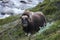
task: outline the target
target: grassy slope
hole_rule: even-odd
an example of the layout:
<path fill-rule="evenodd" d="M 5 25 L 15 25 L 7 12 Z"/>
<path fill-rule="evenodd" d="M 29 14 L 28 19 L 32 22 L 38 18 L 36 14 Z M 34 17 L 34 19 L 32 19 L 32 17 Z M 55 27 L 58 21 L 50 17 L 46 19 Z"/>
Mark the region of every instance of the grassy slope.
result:
<path fill-rule="evenodd" d="M 2 37 L 0 37 L 0 40 L 18 40 L 18 38 L 22 37 L 24 34 L 22 30 L 22 28 L 20 24 L 17 25 L 13 28 L 10 29 L 6 31 Z M 10 33 L 9 35 L 7 34 Z"/>
<path fill-rule="evenodd" d="M 12 29 L 9 29 L 4 32 L 3 33 L 2 37 L 0 37 L 0 40 L 9 40 L 18 39 L 18 37 L 20 37 L 24 35 L 24 34 L 22 30 L 21 24 L 20 23 L 15 26 L 11 25 L 14 26 L 10 28 Z M 6 24 L 7 23 L 8 24 L 9 23 L 20 19 L 20 16 L 18 15 L 14 16 L 7 17 L 6 19 L 0 19 L 0 25 Z M 8 33 L 12 33 L 11 34 L 9 37 Z M 11 35 L 12 39 L 10 37 Z M 9 25 L 9 27 L 10 27 L 10 26 Z M 0 32 L 1 32 L 1 31 L 0 30 Z"/>
<path fill-rule="evenodd" d="M 14 16 L 11 16 L 4 19 L 0 19 L 0 25 L 6 24 L 7 23 L 12 22 L 20 18 L 19 17 L 18 15 Z"/>
<path fill-rule="evenodd" d="M 35 7 L 29 10 L 34 12 L 38 11 L 41 11 L 45 14 L 48 21 L 59 20 L 60 20 L 60 0 L 53 0 L 55 1 L 51 0 L 53 1 L 45 0 L 44 2 L 39 4 Z M 58 15 L 58 16 L 57 17 L 57 15 Z M 51 19 L 53 20 L 50 20 Z"/>
<path fill-rule="evenodd" d="M 46 0 L 43 3 L 39 3 L 37 6 L 29 10 L 36 12 L 36 11 L 43 11 L 44 12 L 44 14 L 48 15 L 47 14 L 51 14 L 54 13 L 54 12 L 59 10 L 59 7 L 57 6 L 60 5 L 59 2 L 60 2 L 60 0 L 59 1 L 48 1 L 48 0 Z M 58 5 L 57 4 L 58 4 Z"/>
<path fill-rule="evenodd" d="M 60 21 L 56 21 L 50 28 L 45 31 L 43 31 L 43 33 L 39 35 L 37 35 L 36 40 L 60 40 Z"/>

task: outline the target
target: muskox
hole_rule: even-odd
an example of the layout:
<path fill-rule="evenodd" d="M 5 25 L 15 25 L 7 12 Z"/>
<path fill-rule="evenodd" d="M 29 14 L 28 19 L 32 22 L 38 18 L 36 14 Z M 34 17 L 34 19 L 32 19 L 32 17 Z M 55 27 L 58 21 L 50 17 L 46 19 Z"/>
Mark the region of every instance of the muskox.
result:
<path fill-rule="evenodd" d="M 45 15 L 41 12 L 34 12 L 26 11 L 22 14 L 21 19 L 23 30 L 25 32 L 28 34 L 28 33 L 33 34 L 39 31 L 40 29 L 40 27 L 44 27 L 46 24 L 46 20 Z"/>

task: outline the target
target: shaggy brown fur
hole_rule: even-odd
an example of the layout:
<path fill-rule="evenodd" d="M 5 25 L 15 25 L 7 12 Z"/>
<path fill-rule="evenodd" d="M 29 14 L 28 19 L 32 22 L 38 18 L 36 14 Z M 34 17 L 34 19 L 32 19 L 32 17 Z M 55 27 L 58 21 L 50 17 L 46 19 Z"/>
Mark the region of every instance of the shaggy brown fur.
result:
<path fill-rule="evenodd" d="M 44 27 L 45 24 L 46 26 L 46 19 L 43 13 L 41 12 L 33 12 L 27 11 L 23 13 L 22 16 L 26 15 L 27 16 L 29 20 L 28 21 L 28 26 L 26 27 L 23 26 L 23 30 L 27 33 L 31 33 L 32 34 L 39 31 L 41 29 L 38 27 Z"/>

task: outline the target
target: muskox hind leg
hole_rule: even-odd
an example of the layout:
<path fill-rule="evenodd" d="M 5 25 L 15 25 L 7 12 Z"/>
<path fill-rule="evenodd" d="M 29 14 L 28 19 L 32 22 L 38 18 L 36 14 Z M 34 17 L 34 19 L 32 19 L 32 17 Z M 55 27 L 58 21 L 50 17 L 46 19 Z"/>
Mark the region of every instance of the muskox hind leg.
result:
<path fill-rule="evenodd" d="M 34 28 L 35 32 L 38 32 L 40 30 L 39 25 L 35 23 Z"/>
<path fill-rule="evenodd" d="M 40 28 L 36 26 L 35 31 L 36 32 L 37 32 L 41 29 Z"/>

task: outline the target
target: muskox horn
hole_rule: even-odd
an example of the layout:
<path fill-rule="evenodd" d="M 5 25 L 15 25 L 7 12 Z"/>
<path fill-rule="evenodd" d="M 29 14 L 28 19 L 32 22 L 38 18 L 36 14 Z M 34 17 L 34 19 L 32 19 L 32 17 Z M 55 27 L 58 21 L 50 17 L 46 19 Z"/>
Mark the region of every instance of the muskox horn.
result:
<path fill-rule="evenodd" d="M 31 18 L 28 18 L 28 21 L 31 22 Z"/>

